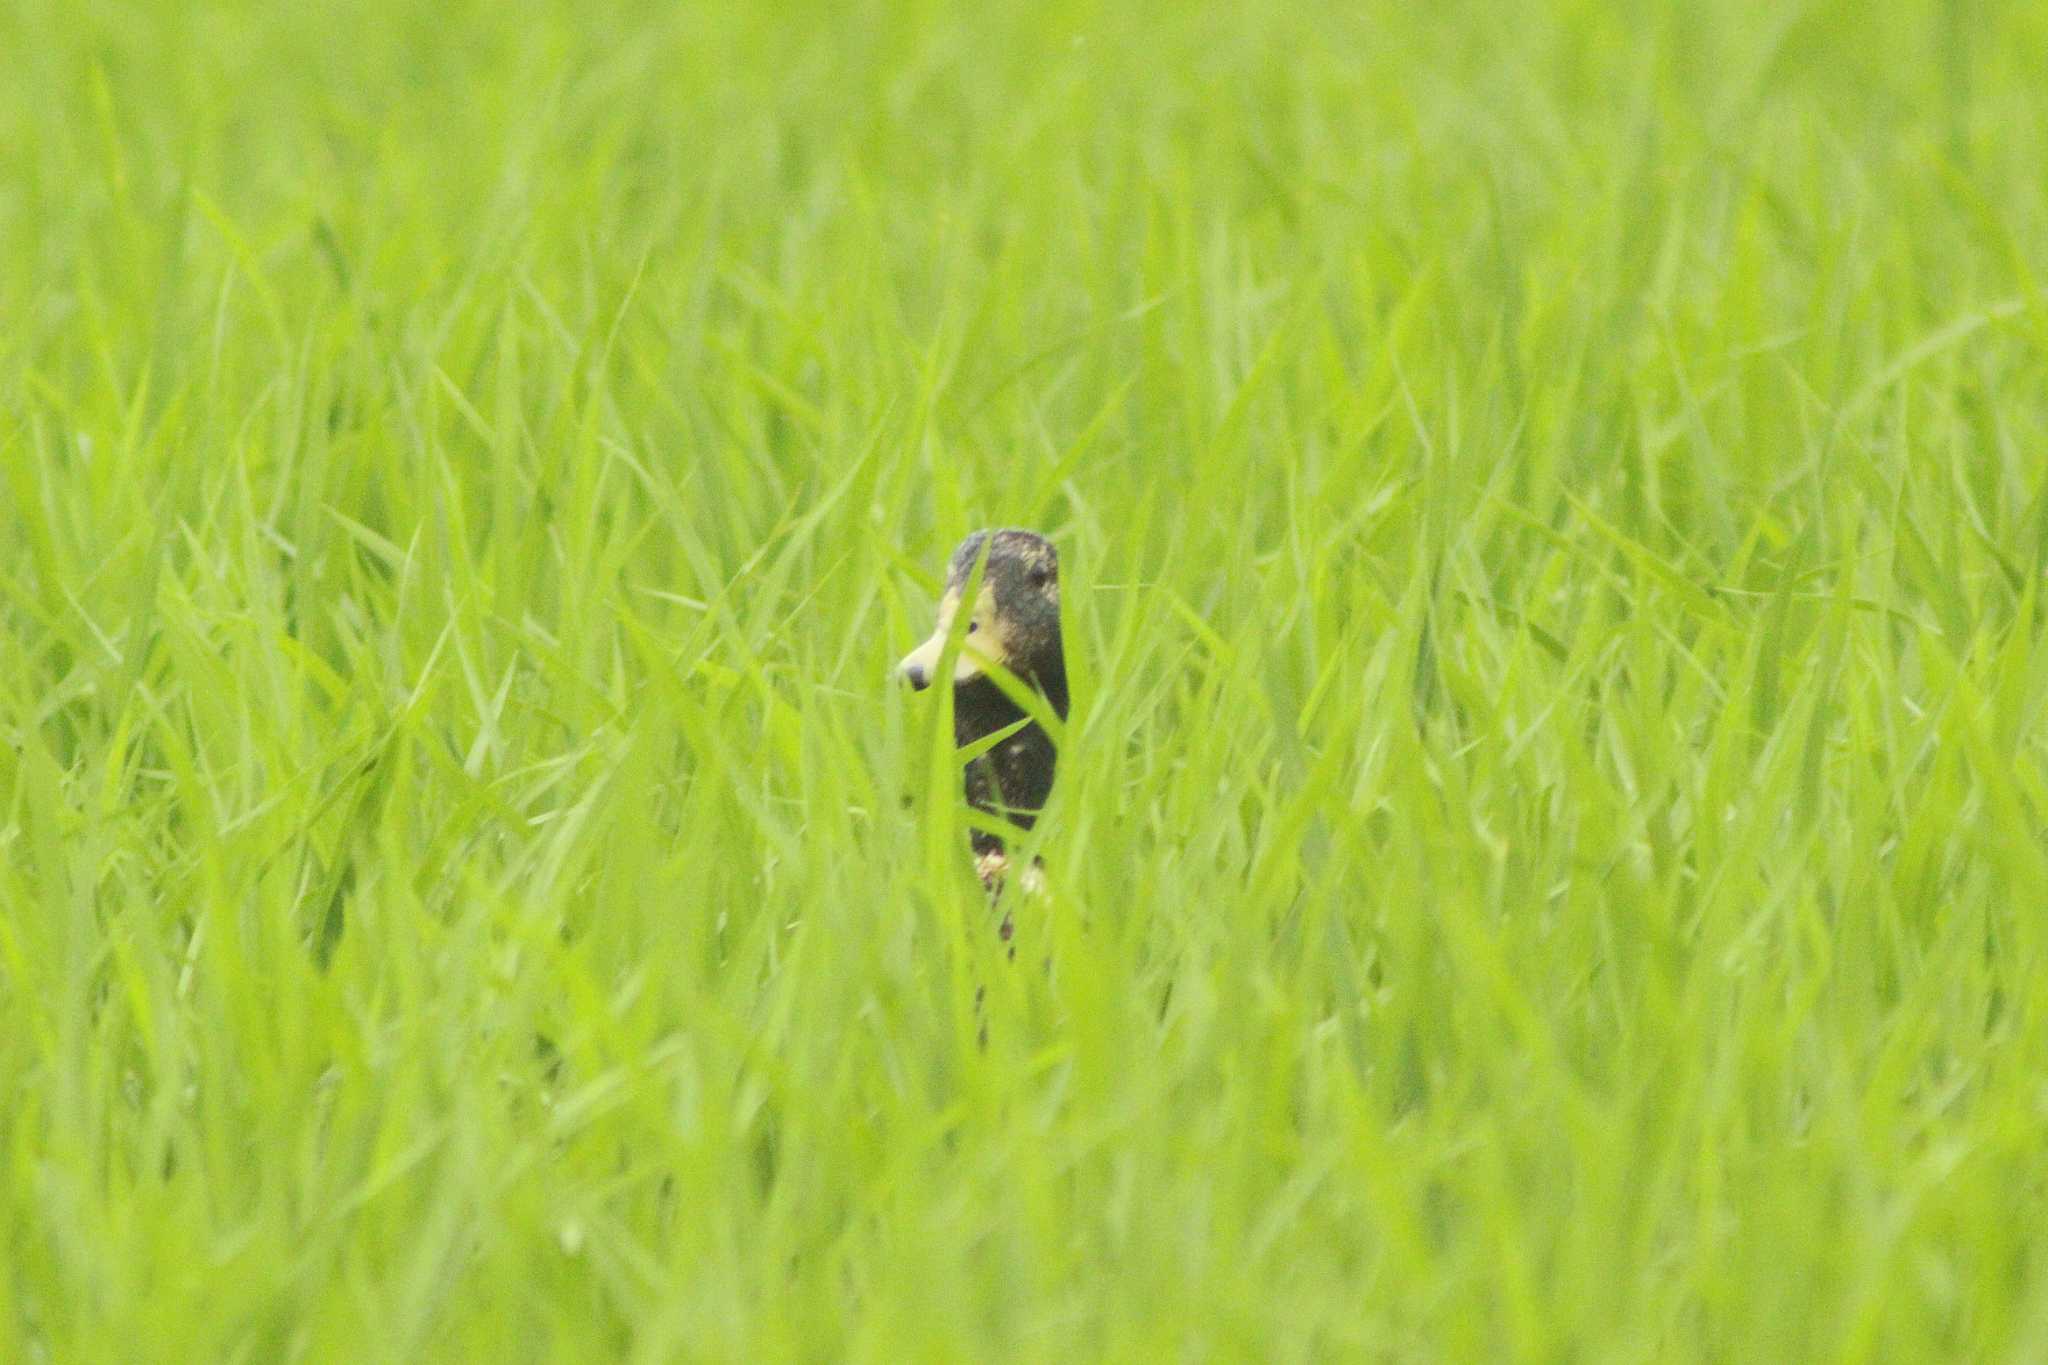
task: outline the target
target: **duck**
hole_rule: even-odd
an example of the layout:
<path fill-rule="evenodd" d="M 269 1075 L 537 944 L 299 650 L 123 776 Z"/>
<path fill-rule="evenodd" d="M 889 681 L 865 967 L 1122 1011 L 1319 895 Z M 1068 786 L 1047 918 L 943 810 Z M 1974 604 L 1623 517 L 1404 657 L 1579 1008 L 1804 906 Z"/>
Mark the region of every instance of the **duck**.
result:
<path fill-rule="evenodd" d="M 945 649 L 963 610 L 969 614 L 952 667 L 955 746 L 968 748 L 1010 728 L 1016 729 L 964 765 L 964 792 L 968 805 L 1021 832 L 1032 829 L 1053 788 L 1058 752 L 1052 735 L 998 684 L 990 666 L 995 664 L 1040 698 L 1062 723 L 1068 715 L 1069 697 L 1061 628 L 1058 554 L 1050 540 L 1035 532 L 1012 527 L 972 531 L 952 552 L 932 634 L 898 663 L 898 678 L 920 692 L 937 683 Z M 977 826 L 969 832 L 978 877 L 991 894 L 1000 890 L 1011 863 L 1003 835 Z M 1026 893 L 1043 892 L 1043 862 L 1037 860 L 1019 876 Z M 982 570 L 972 603 L 965 601 L 978 564 Z"/>

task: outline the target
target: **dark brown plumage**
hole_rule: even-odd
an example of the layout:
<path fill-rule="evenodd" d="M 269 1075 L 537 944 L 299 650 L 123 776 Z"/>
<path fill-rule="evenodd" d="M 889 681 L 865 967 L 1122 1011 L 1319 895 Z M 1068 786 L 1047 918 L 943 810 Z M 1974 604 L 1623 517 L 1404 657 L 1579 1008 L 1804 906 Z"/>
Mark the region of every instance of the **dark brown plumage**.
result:
<path fill-rule="evenodd" d="M 992 659 L 1041 696 L 1062 721 L 1068 713 L 1068 691 L 1061 635 L 1057 554 L 1049 541 L 1024 529 L 1001 529 L 972 532 L 953 553 L 933 635 L 899 664 L 899 675 L 919 690 L 931 685 L 976 565 L 986 546 L 986 562 L 953 672 L 955 743 L 964 748 L 1026 718 L 1027 712 L 1008 697 L 984 669 Z M 1052 739 L 1034 720 L 966 765 L 965 790 L 969 805 L 1029 830 L 1052 789 L 1057 756 Z M 1004 840 L 994 833 L 977 829 L 971 835 L 980 875 L 990 886 L 999 881 L 1007 864 Z"/>

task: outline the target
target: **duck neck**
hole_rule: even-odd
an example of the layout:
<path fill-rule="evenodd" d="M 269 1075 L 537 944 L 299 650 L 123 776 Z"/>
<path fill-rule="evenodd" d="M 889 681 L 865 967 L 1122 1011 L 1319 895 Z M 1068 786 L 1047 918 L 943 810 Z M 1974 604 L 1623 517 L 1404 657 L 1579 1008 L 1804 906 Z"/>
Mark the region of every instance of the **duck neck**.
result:
<path fill-rule="evenodd" d="M 954 724 L 956 745 L 964 747 L 1024 718 L 1026 713 L 991 681 L 985 678 L 977 678 L 955 687 L 954 704 Z"/>
<path fill-rule="evenodd" d="M 983 677 L 955 686 L 954 723 L 957 746 L 970 744 L 1026 717 L 1028 713 L 1007 695 L 990 679 Z M 1037 670 L 1025 678 L 1046 700 L 1055 715 L 1064 720 L 1068 712 L 1068 688 L 1063 666 L 1056 664 L 1048 670 Z M 1043 732 L 1035 722 L 1029 730 Z"/>
<path fill-rule="evenodd" d="M 1054 659 L 1049 666 L 1038 671 L 1034 678 L 1040 692 L 1045 696 L 1053 711 L 1063 722 L 1067 718 L 1069 705 L 1068 684 L 1062 659 Z"/>

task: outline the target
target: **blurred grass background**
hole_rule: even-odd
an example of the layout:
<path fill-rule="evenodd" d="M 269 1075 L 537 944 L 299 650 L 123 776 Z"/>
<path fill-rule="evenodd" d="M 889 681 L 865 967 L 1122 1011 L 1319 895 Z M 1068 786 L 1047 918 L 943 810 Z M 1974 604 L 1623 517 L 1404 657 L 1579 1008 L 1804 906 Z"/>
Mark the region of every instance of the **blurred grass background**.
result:
<path fill-rule="evenodd" d="M 25 1360 L 988 1358 L 2037 1360 L 2048 1354 L 2048 781 L 2042 581 L 2048 562 L 2048 10 L 2016 3 L 1093 4 L 183 4 L 15 0 L 0 12 L 0 1355 Z M 965 858 L 946 736 L 885 672 L 924 629 L 944 552 L 982 524 L 1031 524 L 1060 543 L 1077 710 L 1044 843 L 1053 891 L 1005 962 Z"/>

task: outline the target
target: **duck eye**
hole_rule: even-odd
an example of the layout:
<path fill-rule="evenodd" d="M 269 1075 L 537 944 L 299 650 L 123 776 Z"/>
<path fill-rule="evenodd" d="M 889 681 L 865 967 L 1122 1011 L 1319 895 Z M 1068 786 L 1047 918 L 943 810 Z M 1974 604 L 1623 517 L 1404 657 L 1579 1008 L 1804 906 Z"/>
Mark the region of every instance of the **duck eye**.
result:
<path fill-rule="evenodd" d="M 967 633 L 971 635 L 979 630 L 980 624 L 978 620 L 970 620 L 967 630 Z"/>

